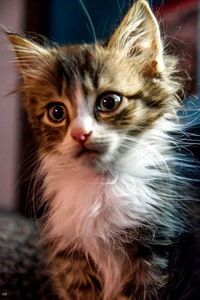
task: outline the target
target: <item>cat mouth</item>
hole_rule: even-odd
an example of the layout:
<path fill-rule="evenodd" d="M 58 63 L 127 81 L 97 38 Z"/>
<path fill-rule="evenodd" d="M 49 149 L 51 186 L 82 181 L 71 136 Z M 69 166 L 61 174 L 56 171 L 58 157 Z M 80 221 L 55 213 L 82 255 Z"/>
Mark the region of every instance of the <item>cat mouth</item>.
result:
<path fill-rule="evenodd" d="M 78 152 L 76 156 L 76 158 L 85 157 L 87 157 L 91 159 L 97 159 L 100 153 L 99 151 L 95 149 L 91 149 L 84 147 L 82 147 Z"/>

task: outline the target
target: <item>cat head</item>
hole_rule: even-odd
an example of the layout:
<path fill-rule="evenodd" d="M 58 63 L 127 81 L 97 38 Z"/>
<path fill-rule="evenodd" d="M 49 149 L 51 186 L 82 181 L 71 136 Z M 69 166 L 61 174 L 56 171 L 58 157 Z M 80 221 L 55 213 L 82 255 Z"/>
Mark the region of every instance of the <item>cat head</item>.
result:
<path fill-rule="evenodd" d="M 59 46 L 41 45 L 30 39 L 11 33 L 7 33 L 8 37 L 12 44 L 17 57 L 18 64 L 22 77 L 22 89 L 24 96 L 23 104 L 31 125 L 35 131 L 39 146 L 39 153 L 44 154 L 50 154 L 62 157 L 67 160 L 74 160 L 89 164 L 107 166 L 114 163 L 129 150 L 142 135 L 157 124 L 158 120 L 173 112 L 177 104 L 176 94 L 180 87 L 173 77 L 177 60 L 165 54 L 158 24 L 146 0 L 138 0 L 130 8 L 119 25 L 109 39 L 103 43 Z"/>

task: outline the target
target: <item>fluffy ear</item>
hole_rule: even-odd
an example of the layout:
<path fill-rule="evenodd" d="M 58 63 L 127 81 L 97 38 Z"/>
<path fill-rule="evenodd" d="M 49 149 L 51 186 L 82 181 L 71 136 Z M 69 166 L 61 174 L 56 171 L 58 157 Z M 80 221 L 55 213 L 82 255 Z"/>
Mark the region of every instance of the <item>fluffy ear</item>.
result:
<path fill-rule="evenodd" d="M 17 58 L 17 64 L 23 76 L 24 77 L 25 77 L 39 67 L 43 62 L 43 64 L 48 62 L 48 58 L 50 57 L 50 52 L 46 49 L 38 44 L 28 39 L 17 34 L 10 33 L 6 33 L 7 36 L 12 45 Z"/>
<path fill-rule="evenodd" d="M 147 63 L 145 72 L 149 75 L 154 76 L 164 70 L 163 49 L 158 22 L 152 12 L 147 1 L 143 0 L 137 0 L 130 8 L 119 26 L 113 34 L 109 40 L 108 47 L 113 48 L 113 47 L 122 51 L 128 56 L 135 55 L 139 54 L 144 55 L 144 59 Z"/>

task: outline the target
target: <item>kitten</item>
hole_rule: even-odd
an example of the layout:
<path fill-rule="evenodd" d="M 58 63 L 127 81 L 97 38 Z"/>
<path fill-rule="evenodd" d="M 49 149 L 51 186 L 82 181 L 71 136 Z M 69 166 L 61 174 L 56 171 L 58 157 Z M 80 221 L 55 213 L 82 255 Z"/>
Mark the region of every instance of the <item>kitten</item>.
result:
<path fill-rule="evenodd" d="M 178 94 L 181 88 L 176 75 L 176 59 L 165 54 L 158 24 L 146 0 L 138 0 L 130 8 L 118 27 L 107 41 L 103 43 L 59 46 L 41 45 L 27 38 L 11 33 L 7 34 L 15 50 L 22 77 L 23 105 L 36 136 L 39 146 L 38 155 L 41 163 L 39 173 L 43 178 L 44 200 L 49 208 L 42 229 L 47 249 L 50 271 L 59 299 L 110 300 L 128 299 L 137 300 L 163 299 L 165 288 L 169 280 L 169 256 L 174 250 L 174 241 L 178 241 L 185 229 L 184 223 L 185 193 L 176 169 L 176 158 L 172 148 L 173 140 L 169 135 L 177 129 L 176 118 L 176 110 L 179 105 Z"/>

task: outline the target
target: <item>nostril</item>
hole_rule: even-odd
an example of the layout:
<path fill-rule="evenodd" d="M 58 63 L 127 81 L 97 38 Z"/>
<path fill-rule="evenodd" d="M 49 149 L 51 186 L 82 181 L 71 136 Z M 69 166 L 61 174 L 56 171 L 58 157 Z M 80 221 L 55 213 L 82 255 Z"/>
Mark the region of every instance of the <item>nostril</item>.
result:
<path fill-rule="evenodd" d="M 92 131 L 91 131 L 87 133 L 86 133 L 81 130 L 75 130 L 71 132 L 71 134 L 72 138 L 81 144 L 84 144 L 92 133 Z"/>

